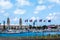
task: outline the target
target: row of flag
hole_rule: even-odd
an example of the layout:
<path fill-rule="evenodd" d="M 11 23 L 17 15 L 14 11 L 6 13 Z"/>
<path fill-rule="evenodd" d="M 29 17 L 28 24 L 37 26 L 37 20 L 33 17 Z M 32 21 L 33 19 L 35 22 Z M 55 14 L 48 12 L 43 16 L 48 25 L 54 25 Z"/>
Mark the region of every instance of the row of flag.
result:
<path fill-rule="evenodd" d="M 39 22 L 45 22 L 48 21 L 46 22 L 51 22 L 51 20 L 44 20 L 40 19 Z M 35 21 L 26 19 L 25 22 L 37 22 L 37 20 L 33 20 Z"/>

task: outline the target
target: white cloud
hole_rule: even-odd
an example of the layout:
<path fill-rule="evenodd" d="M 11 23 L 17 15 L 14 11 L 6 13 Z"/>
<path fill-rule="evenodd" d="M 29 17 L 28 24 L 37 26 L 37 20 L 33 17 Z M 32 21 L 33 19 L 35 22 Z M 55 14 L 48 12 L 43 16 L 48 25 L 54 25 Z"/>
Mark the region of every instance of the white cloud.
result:
<path fill-rule="evenodd" d="M 28 1 L 30 0 L 16 0 L 16 5 L 21 6 L 25 6 L 23 5 L 30 6 L 31 4 L 32 3 Z"/>
<path fill-rule="evenodd" d="M 34 14 L 38 14 L 39 12 L 40 11 L 47 9 L 46 8 L 46 6 L 44 5 L 39 6 L 41 5 L 37 6 L 36 7 L 36 8 L 34 12 Z"/>
<path fill-rule="evenodd" d="M 26 10 L 18 9 L 17 8 L 14 12 L 14 14 L 25 14 Z"/>
<path fill-rule="evenodd" d="M 48 0 L 49 2 L 53 2 L 59 4 L 60 4 L 60 0 Z"/>
<path fill-rule="evenodd" d="M 53 14 L 55 15 L 57 19 L 60 19 L 60 12 L 54 12 Z"/>
<path fill-rule="evenodd" d="M 50 16 L 53 14 L 49 13 L 49 17 Z"/>
<path fill-rule="evenodd" d="M 47 9 L 46 8 L 46 6 L 42 5 L 43 6 L 38 5 L 40 6 L 37 6 L 35 10 L 39 11 Z"/>
<path fill-rule="evenodd" d="M 43 4 L 44 2 L 44 0 L 38 0 L 38 4 Z"/>
<path fill-rule="evenodd" d="M 0 0 L 0 5 L 1 9 L 9 9 L 13 7 L 11 6 L 13 6 L 11 2 L 7 0 L 6 1 L 4 0 Z"/>
<path fill-rule="evenodd" d="M 37 14 L 41 11 L 48 9 L 52 9 L 55 5 L 53 4 L 51 5 L 46 6 L 44 5 L 40 5 L 36 6 L 36 7 L 33 13 L 36 14 Z"/>
<path fill-rule="evenodd" d="M 52 12 L 54 13 L 49 13 L 49 15 L 45 18 L 48 19 L 52 19 L 50 20 L 54 19 L 52 20 L 60 19 L 60 12 Z"/>
<path fill-rule="evenodd" d="M 38 11 L 34 11 L 34 14 L 38 14 L 40 12 Z"/>
<path fill-rule="evenodd" d="M 46 17 L 49 21 L 49 19 L 54 19 L 55 15 L 53 13 L 49 13 L 50 14 Z"/>

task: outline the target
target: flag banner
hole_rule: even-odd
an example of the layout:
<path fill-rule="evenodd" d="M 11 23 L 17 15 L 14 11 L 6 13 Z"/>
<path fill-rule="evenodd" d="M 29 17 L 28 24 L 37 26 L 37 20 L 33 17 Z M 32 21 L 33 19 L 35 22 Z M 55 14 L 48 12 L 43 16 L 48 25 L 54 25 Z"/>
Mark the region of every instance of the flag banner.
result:
<path fill-rule="evenodd" d="M 51 20 L 48 20 L 48 22 L 51 22 Z"/>
<path fill-rule="evenodd" d="M 33 26 L 35 26 L 35 22 L 33 22 Z"/>
<path fill-rule="evenodd" d="M 35 24 L 37 21 L 38 20 L 34 20 L 33 25 L 34 27 L 35 25 Z"/>
<path fill-rule="evenodd" d="M 25 22 L 28 22 L 28 19 L 26 19 Z"/>
<path fill-rule="evenodd" d="M 46 22 L 46 20 L 42 21 L 45 22 Z"/>
<path fill-rule="evenodd" d="M 42 22 L 42 19 L 40 19 L 39 22 Z"/>
<path fill-rule="evenodd" d="M 31 22 L 34 20 L 31 20 L 33 19 L 29 20 Z"/>

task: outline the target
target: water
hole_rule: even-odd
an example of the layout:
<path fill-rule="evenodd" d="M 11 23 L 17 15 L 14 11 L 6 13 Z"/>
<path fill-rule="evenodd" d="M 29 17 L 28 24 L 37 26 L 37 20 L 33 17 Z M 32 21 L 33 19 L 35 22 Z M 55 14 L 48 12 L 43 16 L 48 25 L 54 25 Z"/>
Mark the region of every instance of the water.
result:
<path fill-rule="evenodd" d="M 0 36 L 6 36 L 4 37 L 11 36 L 17 36 L 15 37 L 19 36 L 21 37 L 24 36 L 46 36 L 50 34 L 52 35 L 56 34 L 60 34 L 60 32 L 36 32 L 38 33 L 32 32 L 26 32 L 22 33 L 0 33 Z"/>

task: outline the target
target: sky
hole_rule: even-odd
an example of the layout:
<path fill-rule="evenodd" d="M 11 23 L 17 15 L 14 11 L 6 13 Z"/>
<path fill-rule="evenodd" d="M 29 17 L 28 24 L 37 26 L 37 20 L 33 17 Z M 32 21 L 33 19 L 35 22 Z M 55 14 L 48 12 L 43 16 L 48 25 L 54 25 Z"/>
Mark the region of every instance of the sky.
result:
<path fill-rule="evenodd" d="M 4 20 L 6 23 L 8 22 L 6 22 L 8 17 L 10 18 L 10 24 L 19 24 L 19 20 L 21 17 L 24 25 L 28 25 L 31 24 L 32 26 L 33 22 L 30 22 L 26 23 L 25 21 L 26 19 L 31 20 L 29 19 L 35 20 L 36 19 L 37 20 L 36 25 L 45 25 L 54 24 L 58 24 L 59 26 L 60 22 L 60 0 L 0 0 L 0 22 L 2 25 Z M 39 22 L 39 19 L 46 20 L 46 22 Z M 48 21 L 47 23 L 47 20 L 51 20 L 50 24 Z"/>

